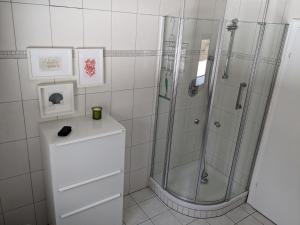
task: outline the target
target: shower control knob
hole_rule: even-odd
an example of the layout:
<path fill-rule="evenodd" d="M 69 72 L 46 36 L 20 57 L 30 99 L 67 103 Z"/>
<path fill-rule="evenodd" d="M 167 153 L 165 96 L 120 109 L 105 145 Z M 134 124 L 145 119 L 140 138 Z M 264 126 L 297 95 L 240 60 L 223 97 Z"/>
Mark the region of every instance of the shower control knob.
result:
<path fill-rule="evenodd" d="M 199 122 L 199 119 L 195 119 L 194 122 L 194 124 L 199 124 L 200 120 Z"/>
<path fill-rule="evenodd" d="M 216 121 L 215 120 L 214 125 L 218 128 L 222 127 L 221 126 L 220 122 Z"/>

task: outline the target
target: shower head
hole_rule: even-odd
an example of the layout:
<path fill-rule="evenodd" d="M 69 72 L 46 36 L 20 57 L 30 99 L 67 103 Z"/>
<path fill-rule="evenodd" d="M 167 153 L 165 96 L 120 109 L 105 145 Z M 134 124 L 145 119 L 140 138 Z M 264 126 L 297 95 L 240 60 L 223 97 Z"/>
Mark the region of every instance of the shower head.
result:
<path fill-rule="evenodd" d="M 227 30 L 230 31 L 236 30 L 238 27 L 238 21 L 239 23 L 238 19 L 233 19 L 231 24 L 227 26 Z"/>

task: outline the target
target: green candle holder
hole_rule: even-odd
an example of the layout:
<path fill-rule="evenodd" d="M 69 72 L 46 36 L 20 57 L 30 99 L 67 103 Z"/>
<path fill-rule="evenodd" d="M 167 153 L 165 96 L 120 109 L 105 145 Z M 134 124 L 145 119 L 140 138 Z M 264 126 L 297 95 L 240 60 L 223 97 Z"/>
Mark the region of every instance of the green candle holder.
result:
<path fill-rule="evenodd" d="M 96 107 L 92 107 L 92 117 L 94 120 L 98 120 L 102 119 L 102 107 L 98 106 L 94 106 Z"/>

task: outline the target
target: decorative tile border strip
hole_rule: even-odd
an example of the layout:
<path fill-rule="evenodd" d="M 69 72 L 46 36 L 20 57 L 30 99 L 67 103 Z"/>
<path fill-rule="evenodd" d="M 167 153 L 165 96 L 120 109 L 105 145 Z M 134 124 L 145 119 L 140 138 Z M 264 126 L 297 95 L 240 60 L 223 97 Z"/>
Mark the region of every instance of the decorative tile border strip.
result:
<path fill-rule="evenodd" d="M 157 50 L 105 50 L 104 52 L 104 56 L 107 57 L 135 57 L 152 56 L 158 56 L 162 54 L 161 51 Z"/>
<path fill-rule="evenodd" d="M 104 52 L 104 56 L 107 57 L 134 57 L 153 56 L 158 56 L 162 54 L 162 52 L 157 50 L 105 50 Z M 11 50 L 7 51 L 0 51 L 0 59 L 26 59 L 27 57 L 26 50 Z"/>
<path fill-rule="evenodd" d="M 156 56 L 175 56 L 175 52 L 170 50 L 163 51 L 163 52 L 159 50 L 105 50 L 104 52 L 104 56 L 107 57 L 135 57 Z M 26 59 L 27 57 L 26 50 L 10 50 L 6 51 L 0 51 L 0 59 Z M 232 57 L 251 61 L 255 58 L 253 56 L 249 54 L 245 54 L 237 52 L 233 52 Z M 185 50 L 181 55 L 185 57 L 190 56 L 199 56 L 201 52 L 201 50 Z M 263 57 L 262 62 L 275 65 L 276 63 L 276 59 L 272 58 Z M 222 56 L 226 56 L 227 52 L 228 51 L 222 51 Z"/>
<path fill-rule="evenodd" d="M 0 51 L 0 59 L 23 59 L 27 58 L 26 51 L 24 50 L 9 50 L 7 51 Z"/>
<path fill-rule="evenodd" d="M 162 201 L 170 208 L 180 213 L 191 217 L 204 219 L 208 218 L 221 216 L 225 214 L 231 210 L 239 206 L 245 202 L 248 194 L 247 192 L 243 193 L 227 202 L 219 204 L 213 205 L 199 205 L 185 202 L 175 197 L 164 190 L 162 188 L 153 178 L 150 178 L 149 183 L 150 188 L 155 192 L 160 199 Z"/>
<path fill-rule="evenodd" d="M 104 56 L 107 57 L 133 57 L 154 56 L 158 56 L 162 55 L 166 56 L 166 55 L 170 56 L 174 56 L 176 52 L 168 50 L 167 50 L 163 52 L 159 50 L 105 50 L 104 52 Z M 6 51 L 0 51 L 0 59 L 26 59 L 27 57 L 26 50 L 10 50 Z M 182 53 L 186 56 L 189 55 L 198 55 L 200 54 L 200 50 L 188 50 Z"/>

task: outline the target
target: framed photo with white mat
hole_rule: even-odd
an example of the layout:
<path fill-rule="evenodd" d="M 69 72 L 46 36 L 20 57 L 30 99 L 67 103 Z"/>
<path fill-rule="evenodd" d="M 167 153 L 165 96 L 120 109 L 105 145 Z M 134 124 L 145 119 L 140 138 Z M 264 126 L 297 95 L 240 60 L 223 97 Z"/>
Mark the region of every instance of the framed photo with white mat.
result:
<path fill-rule="evenodd" d="M 38 86 L 39 104 L 40 108 L 40 112 L 41 118 L 48 118 L 58 116 L 69 115 L 74 113 L 75 112 L 74 105 L 74 96 L 73 83 L 59 83 L 57 84 L 42 84 Z"/>
<path fill-rule="evenodd" d="M 43 80 L 64 79 L 74 79 L 73 64 L 73 48 L 48 48 L 28 47 L 27 50 L 27 55 L 29 78 L 31 80 Z"/>
<path fill-rule="evenodd" d="M 78 88 L 87 87 L 92 87 L 101 86 L 105 84 L 104 65 L 104 49 L 102 48 L 77 48 L 75 51 L 75 67 L 76 71 L 77 83 Z"/>

